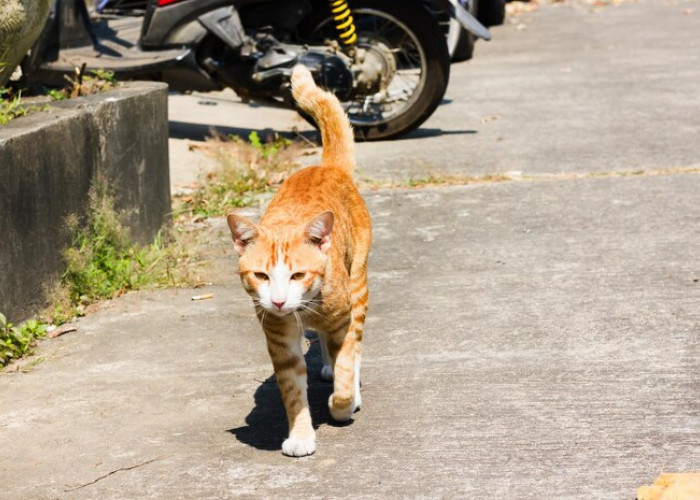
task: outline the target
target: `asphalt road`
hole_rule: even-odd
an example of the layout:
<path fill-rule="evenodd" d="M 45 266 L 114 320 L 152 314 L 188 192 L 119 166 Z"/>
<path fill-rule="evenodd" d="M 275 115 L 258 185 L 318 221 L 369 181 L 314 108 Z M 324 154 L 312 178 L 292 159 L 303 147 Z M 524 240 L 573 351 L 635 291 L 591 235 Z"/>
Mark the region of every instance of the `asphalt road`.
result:
<path fill-rule="evenodd" d="M 362 174 L 384 180 L 455 173 L 473 175 L 513 172 L 511 181 L 427 189 L 367 191 L 375 238 L 370 267 L 371 302 L 363 358 L 363 407 L 348 427 L 331 424 L 325 405 L 331 387 L 320 380 L 318 345 L 310 344 L 310 402 L 318 429 L 318 451 L 311 457 L 290 460 L 279 451 L 287 427 L 258 324 L 233 272 L 235 263 L 223 220 L 211 221 L 212 285 L 202 289 L 130 293 L 77 323 L 78 331 L 41 345 L 42 362 L 25 372 L 0 374 L 0 481 L 3 498 L 205 498 L 374 499 L 394 498 L 633 499 L 637 485 L 651 482 L 659 472 L 700 470 L 700 164 L 698 99 L 700 11 L 696 0 L 676 2 L 646 1 L 592 9 L 581 4 L 546 6 L 494 31 L 494 42 L 478 46 L 475 61 L 455 66 L 446 102 L 422 129 L 401 141 L 358 145 Z M 204 138 L 210 125 L 242 133 L 271 125 L 282 132 L 301 122 L 290 112 L 247 108 L 223 95 L 211 106 L 198 96 L 173 97 L 171 131 L 184 159 L 178 183 L 196 175 L 182 142 Z M 191 302 L 192 294 L 214 293 L 210 301 Z"/>

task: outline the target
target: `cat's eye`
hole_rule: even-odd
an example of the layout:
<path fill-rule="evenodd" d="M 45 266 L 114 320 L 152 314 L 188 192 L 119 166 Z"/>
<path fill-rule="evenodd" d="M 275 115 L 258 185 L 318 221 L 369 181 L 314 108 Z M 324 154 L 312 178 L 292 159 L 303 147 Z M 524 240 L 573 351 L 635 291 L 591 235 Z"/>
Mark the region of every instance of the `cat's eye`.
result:
<path fill-rule="evenodd" d="M 292 273 L 291 279 L 297 281 L 302 280 L 305 278 L 306 274 L 305 272 L 297 272 L 293 274 Z"/>
<path fill-rule="evenodd" d="M 255 272 L 254 275 L 256 278 L 257 279 L 261 281 L 268 281 L 269 279 L 268 275 L 264 273 L 260 272 Z"/>

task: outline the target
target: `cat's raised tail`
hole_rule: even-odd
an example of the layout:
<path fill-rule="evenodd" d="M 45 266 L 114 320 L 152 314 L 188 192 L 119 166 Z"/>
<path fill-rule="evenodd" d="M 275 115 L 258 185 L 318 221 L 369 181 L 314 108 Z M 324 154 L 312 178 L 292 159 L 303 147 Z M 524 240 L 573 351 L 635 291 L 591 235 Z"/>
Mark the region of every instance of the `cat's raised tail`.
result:
<path fill-rule="evenodd" d="M 313 117 L 320 128 L 323 148 L 321 166 L 329 166 L 340 167 L 352 173 L 355 164 L 354 153 L 354 136 L 349 120 L 339 101 L 335 95 L 316 86 L 310 71 L 302 65 L 298 65 L 293 68 L 291 79 L 293 97 L 301 109 Z"/>

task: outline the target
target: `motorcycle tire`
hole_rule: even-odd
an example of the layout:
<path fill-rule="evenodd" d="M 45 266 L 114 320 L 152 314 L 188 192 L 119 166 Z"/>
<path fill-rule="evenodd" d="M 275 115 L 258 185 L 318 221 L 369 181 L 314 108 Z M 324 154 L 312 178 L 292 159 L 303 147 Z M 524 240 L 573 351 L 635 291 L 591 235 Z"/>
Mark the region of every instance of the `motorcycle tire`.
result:
<path fill-rule="evenodd" d="M 450 67 L 450 58 L 445 41 L 445 36 L 432 16 L 417 2 L 389 0 L 353 0 L 352 4 L 353 16 L 361 15 L 363 10 L 384 13 L 398 21 L 411 32 L 423 52 L 425 68 L 425 77 L 421 86 L 409 99 L 410 104 L 398 114 L 386 120 L 375 123 L 354 122 L 351 114 L 350 119 L 357 141 L 385 140 L 397 138 L 417 128 L 430 117 L 442 100 L 448 84 Z M 310 118 L 302 113 L 302 116 L 316 126 Z"/>

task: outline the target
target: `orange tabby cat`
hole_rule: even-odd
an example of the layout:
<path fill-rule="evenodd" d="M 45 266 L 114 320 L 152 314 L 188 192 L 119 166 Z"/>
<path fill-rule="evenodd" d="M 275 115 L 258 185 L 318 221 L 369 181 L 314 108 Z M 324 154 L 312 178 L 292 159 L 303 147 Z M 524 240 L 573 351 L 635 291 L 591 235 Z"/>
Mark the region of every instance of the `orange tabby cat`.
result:
<path fill-rule="evenodd" d="M 371 239 L 371 221 L 364 202 L 353 181 L 354 155 L 353 134 L 347 117 L 335 96 L 316 87 L 309 70 L 297 65 L 292 74 L 293 96 L 300 107 L 314 117 L 321 130 L 323 146 L 321 166 L 306 168 L 292 175 L 281 187 L 257 225 L 237 215 L 228 215 L 228 222 L 239 258 L 239 273 L 244 288 L 252 298 L 263 330 L 289 422 L 289 436 L 282 444 L 283 453 L 290 456 L 305 456 L 315 452 L 315 436 L 307 401 L 307 371 L 300 344 L 305 326 L 318 332 L 323 356 L 322 378 L 334 381 L 334 391 L 328 403 L 332 418 L 346 422 L 360 405 L 360 349 L 366 312 L 368 307 L 367 262 Z"/>

